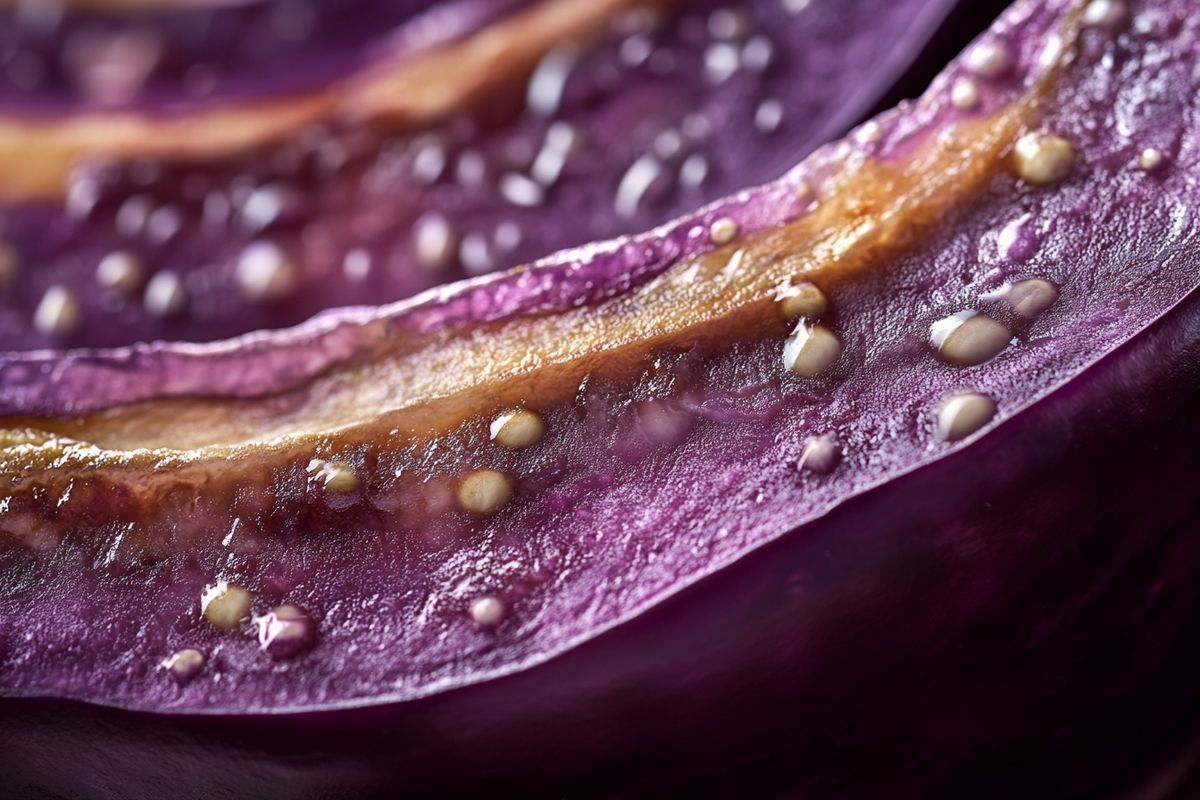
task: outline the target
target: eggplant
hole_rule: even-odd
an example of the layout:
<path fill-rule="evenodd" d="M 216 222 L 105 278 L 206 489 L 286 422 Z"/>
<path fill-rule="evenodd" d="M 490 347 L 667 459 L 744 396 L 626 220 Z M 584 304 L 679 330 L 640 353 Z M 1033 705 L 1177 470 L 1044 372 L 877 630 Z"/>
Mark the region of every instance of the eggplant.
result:
<path fill-rule="evenodd" d="M 893 84 L 955 4 L 952 0 L 818 0 L 806 4 L 759 0 L 731 8 L 715 0 L 687 3 L 622 0 L 465 0 L 440 5 L 403 0 L 369 0 L 349 15 L 335 3 L 306 24 L 304 37 L 293 42 L 274 29 L 296 2 L 144 12 L 119 25 L 109 15 L 70 13 L 53 29 L 13 22 L 14 36 L 33 27 L 20 51 L 50 63 L 57 48 L 65 59 L 78 39 L 103 35 L 102 55 L 137 37 L 154 39 L 157 70 L 127 90 L 128 100 L 102 103 L 48 74 L 34 86 L 42 105 L 0 85 L 0 273 L 0 341 L 4 350 L 117 347 L 155 340 L 206 341 L 294 325 L 327 308 L 392 302 L 444 283 L 533 261 L 564 247 L 650 228 L 744 187 L 775 178 L 802 157 L 861 119 Z M 91 72 L 128 74 L 93 55 Z M 198 71 L 208 92 L 193 96 Z"/>
<path fill-rule="evenodd" d="M 646 233 L 562 251 L 523 268 L 449 285 L 387 307 L 329 312 L 293 329 L 215 343 L 10 357 L 0 381 L 3 423 L 0 575 L 0 763 L 16 792 L 314 797 L 505 793 L 532 795 L 784 794 L 802 797 L 1160 797 L 1196 755 L 1200 524 L 1191 453 L 1200 441 L 1200 220 L 1195 207 L 1199 26 L 1187 0 L 1017 2 L 914 102 L 878 116 L 809 156 L 777 181 L 733 195 Z"/>

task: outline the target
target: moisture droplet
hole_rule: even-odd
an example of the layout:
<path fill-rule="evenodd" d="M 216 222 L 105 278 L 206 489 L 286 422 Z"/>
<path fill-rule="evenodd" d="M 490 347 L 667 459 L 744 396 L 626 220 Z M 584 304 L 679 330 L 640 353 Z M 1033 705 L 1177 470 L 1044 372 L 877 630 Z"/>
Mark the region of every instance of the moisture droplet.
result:
<path fill-rule="evenodd" d="M 223 630 L 236 630 L 240 625 L 241 621 L 247 617 L 254 597 L 247 589 L 219 580 L 217 583 L 206 588 L 201 597 L 201 609 L 203 617 L 213 626 Z"/>
<path fill-rule="evenodd" d="M 275 658 L 287 658 L 311 647 L 315 642 L 316 627 L 314 621 L 299 608 L 289 605 L 281 605 L 255 620 L 258 630 L 258 636 L 261 648 Z"/>
<path fill-rule="evenodd" d="M 471 232 L 462 238 L 459 248 L 459 260 L 466 273 L 473 275 L 479 275 L 489 272 L 495 268 L 495 262 L 486 236 L 479 232 Z"/>
<path fill-rule="evenodd" d="M 500 600 L 491 596 L 484 596 L 473 601 L 470 608 L 472 618 L 476 624 L 482 627 L 494 627 L 502 621 L 506 613 L 506 608 Z"/>
<path fill-rule="evenodd" d="M 1026 319 L 1033 319 L 1039 316 L 1057 300 L 1058 290 L 1054 284 L 1040 279 L 1026 279 L 1013 284 L 1006 284 L 983 296 L 987 299 L 1002 300 L 1018 315 Z"/>
<path fill-rule="evenodd" d="M 355 248 L 346 253 L 343 260 L 343 273 L 349 281 L 356 283 L 366 280 L 370 274 L 372 261 L 370 253 L 362 248 Z"/>
<path fill-rule="evenodd" d="M 69 290 L 61 286 L 51 286 L 45 293 L 35 310 L 33 318 L 33 325 L 38 332 L 47 335 L 65 335 L 76 329 L 82 321 L 82 314 L 79 303 Z"/>
<path fill-rule="evenodd" d="M 133 254 L 127 251 L 116 251 L 106 255 L 97 265 L 96 278 L 101 285 L 127 295 L 133 294 L 140 288 L 144 279 L 144 271 L 141 261 Z"/>
<path fill-rule="evenodd" d="M 414 223 L 414 245 L 416 257 L 420 266 L 431 270 L 445 267 L 453 260 L 458 244 L 457 236 L 446 217 L 432 212 L 423 216 Z"/>
<path fill-rule="evenodd" d="M 1012 54 L 1004 44 L 993 41 L 979 43 L 968 52 L 965 63 L 968 70 L 979 76 L 991 79 L 999 78 L 1008 72 L 1012 65 Z"/>
<path fill-rule="evenodd" d="M 931 327 L 930 341 L 944 360 L 958 366 L 972 366 L 984 363 L 1002 351 L 1012 339 L 1012 333 L 995 319 L 968 309 L 935 322 Z"/>
<path fill-rule="evenodd" d="M 824 435 L 808 440 L 802 452 L 798 466 L 818 474 L 827 474 L 833 471 L 841 461 L 842 455 L 841 447 L 833 437 L 828 435 Z"/>
<path fill-rule="evenodd" d="M 516 409 L 497 416 L 490 425 L 490 435 L 492 440 L 504 447 L 511 449 L 521 449 L 529 447 L 541 441 L 545 432 L 545 425 L 541 417 L 534 412 L 524 409 Z"/>
<path fill-rule="evenodd" d="M 1127 18 L 1127 9 L 1125 3 L 1120 0 L 1094 0 L 1086 7 L 1083 17 L 1084 26 L 1102 28 L 1112 31 L 1123 25 Z"/>
<path fill-rule="evenodd" d="M 561 103 L 569 77 L 579 59 L 579 54 L 575 46 L 563 46 L 552 50 L 544 56 L 535 69 L 529 81 L 527 92 L 527 105 L 534 114 L 544 117 L 551 117 L 556 114 Z"/>
<path fill-rule="evenodd" d="M 759 35 L 749 39 L 742 48 L 741 61 L 743 67 L 752 72 L 762 72 L 769 68 L 774 58 L 774 47 L 769 39 L 765 36 Z"/>
<path fill-rule="evenodd" d="M 186 290 L 178 274 L 172 271 L 165 270 L 157 273 L 152 277 L 146 287 L 143 299 L 143 304 L 146 311 L 150 316 L 161 318 L 167 318 L 179 315 L 187 305 L 187 295 Z"/>
<path fill-rule="evenodd" d="M 513 491 L 512 483 L 504 473 L 491 469 L 477 469 L 468 474 L 459 485 L 457 496 L 460 507 L 474 514 L 485 516 L 494 514 L 511 499 Z"/>
<path fill-rule="evenodd" d="M 826 296 L 820 288 L 810 281 L 801 281 L 793 284 L 789 281 L 778 288 L 776 292 L 776 300 L 779 304 L 780 311 L 786 319 L 815 319 L 824 315 L 828 308 L 828 301 Z"/>
<path fill-rule="evenodd" d="M 824 326 L 811 324 L 802 320 L 787 341 L 783 353 L 783 363 L 786 369 L 804 377 L 813 377 L 825 371 L 838 359 L 842 351 L 842 343 L 834 333 Z"/>
<path fill-rule="evenodd" d="M 175 679 L 181 683 L 189 681 L 199 673 L 205 662 L 205 655 L 194 648 L 185 648 L 176 652 L 162 662 L 162 667 L 168 670 Z"/>
<path fill-rule="evenodd" d="M 756 110 L 754 120 L 755 127 L 762 133 L 767 134 L 775 132 L 782 124 L 784 109 L 783 105 L 778 99 L 768 98 L 761 103 Z"/>
<path fill-rule="evenodd" d="M 1165 157 L 1161 150 L 1154 148 L 1147 148 L 1139 155 L 1138 165 L 1143 171 L 1152 172 L 1160 168 L 1164 161 Z"/>
<path fill-rule="evenodd" d="M 360 487 L 360 481 L 354 469 L 347 464 L 319 459 L 312 459 L 307 466 L 306 472 L 315 483 L 328 491 L 336 493 L 347 493 L 355 491 Z"/>
<path fill-rule="evenodd" d="M 642 200 L 649 189 L 662 174 L 662 165 L 652 154 L 645 154 L 634 161 L 622 178 L 617 189 L 614 203 L 615 213 L 624 218 L 630 218 L 636 215 Z"/>
<path fill-rule="evenodd" d="M 1074 165 L 1076 154 L 1074 146 L 1064 138 L 1052 134 L 1036 133 L 1029 133 L 1022 136 L 1016 143 L 1013 154 L 1016 171 L 1020 178 L 1031 184 L 1038 185 L 1050 185 L 1064 180 L 1070 173 Z"/>
<path fill-rule="evenodd" d="M 517 206 L 528 207 L 535 207 L 541 205 L 544 200 L 545 194 L 541 184 L 520 173 L 508 173 L 501 177 L 499 185 L 501 194 L 510 202 Z"/>
<path fill-rule="evenodd" d="M 709 165 L 707 158 L 703 155 L 698 153 L 693 153 L 686 158 L 680 168 L 679 178 L 682 185 L 690 188 L 702 185 L 708 177 Z"/>
<path fill-rule="evenodd" d="M 739 49 L 735 45 L 725 42 L 721 42 L 709 46 L 704 53 L 705 68 L 710 80 L 715 84 L 722 83 L 735 73 L 739 67 L 740 57 Z"/>
<path fill-rule="evenodd" d="M 969 392 L 950 395 L 940 403 L 935 413 L 935 427 L 937 436 L 944 441 L 957 441 L 977 431 L 989 422 L 995 415 L 996 405 L 990 397 L 979 393 Z"/>
<path fill-rule="evenodd" d="M 977 109 L 980 103 L 980 95 L 978 87 L 973 81 L 964 78 L 955 82 L 951 92 L 951 103 L 958 110 L 967 111 Z"/>
<path fill-rule="evenodd" d="M 712 243 L 718 246 L 722 246 L 731 243 L 739 232 L 738 224 L 732 218 L 726 217 L 721 217 L 714 221 L 710 227 L 710 239 Z"/>
<path fill-rule="evenodd" d="M 275 244 L 268 242 L 256 242 L 244 250 L 237 265 L 236 280 L 245 296 L 253 300 L 276 300 L 286 296 L 294 289 L 297 281 L 297 272 L 294 265 Z"/>

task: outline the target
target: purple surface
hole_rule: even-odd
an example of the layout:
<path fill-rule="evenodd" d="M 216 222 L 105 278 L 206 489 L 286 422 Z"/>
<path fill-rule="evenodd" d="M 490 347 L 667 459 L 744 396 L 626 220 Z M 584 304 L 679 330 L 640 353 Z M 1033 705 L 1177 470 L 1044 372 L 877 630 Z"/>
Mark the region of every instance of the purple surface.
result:
<path fill-rule="evenodd" d="M 0 10 L 0 111 L 48 116 L 65 112 L 137 109 L 159 114 L 173 114 L 231 102 L 247 102 L 312 91 L 351 74 L 384 55 L 395 56 L 414 48 L 448 40 L 523 4 L 526 0 L 453 0 L 438 4 L 425 0 L 356 0 L 352 4 L 309 0 L 266 0 L 258 2 L 114 12 L 56 9 L 52 3 L 20 5 Z"/>
<path fill-rule="evenodd" d="M 395 301 L 447 282 L 535 260 L 561 248 L 651 227 L 738 189 L 776 178 L 795 162 L 863 117 L 911 61 L 953 4 L 950 0 L 817 0 L 793 15 L 776 0 L 757 0 L 739 5 L 751 21 L 731 39 L 714 37 L 708 21 L 727 4 L 704 0 L 652 28 L 626 15 L 570 69 L 561 101 L 539 113 L 521 112 L 526 89 L 523 78 L 491 108 L 460 115 L 437 129 L 402 135 L 371 127 L 302 131 L 278 145 L 215 163 L 95 165 L 78 173 L 72 191 L 87 203 L 13 207 L 1 214 L 3 240 L 16 249 L 21 266 L 10 288 L 0 293 L 0 337 L 6 350 L 119 346 L 155 340 L 210 340 L 295 324 L 327 308 Z M 165 317 L 146 313 L 141 285 L 127 295 L 97 285 L 96 268 L 107 253 L 132 252 L 148 277 L 164 270 L 178 275 L 187 293 L 183 309 Z M 251 242 L 275 242 L 292 263 L 298 279 L 294 293 L 274 303 L 247 296 L 236 280 L 238 259 Z M 54 284 L 71 288 L 81 305 L 81 323 L 60 333 L 39 331 L 29 324 L 45 292 Z M 423 234 L 428 244 L 431 218 L 444 220 L 447 236 L 437 258 L 419 256 Z M 565 122 L 577 137 L 560 170 L 553 167 L 560 137 Z M 778 126 L 766 131 L 755 122 L 764 103 L 781 111 Z M 731 57 L 742 67 L 721 81 L 707 65 Z M 348 276 L 347 259 L 367 268 Z M 639 193 L 637 177 L 657 176 Z M 552 52 L 547 70 L 566 55 Z"/>
<path fill-rule="evenodd" d="M 1145 0 L 1120 34 L 1088 29 L 1039 126 L 1071 139 L 1080 153 L 1069 179 L 1055 187 L 1029 187 L 1001 170 L 978 199 L 956 210 L 906 254 L 830 292 L 846 353 L 830 374 L 811 380 L 779 375 L 780 340 L 663 356 L 637 385 L 588 384 L 575 406 L 546 412 L 550 435 L 534 452 L 488 452 L 481 426 L 469 426 L 430 449 L 353 453 L 376 475 L 415 473 L 429 493 L 466 466 L 495 466 L 518 476 L 518 502 L 487 522 L 419 513 L 409 483 L 374 483 L 340 507 L 324 508 L 286 470 L 272 477 L 273 502 L 246 498 L 249 532 L 224 542 L 230 508 L 191 508 L 188 530 L 160 531 L 149 550 L 126 546 L 108 523 L 72 531 L 47 553 L 9 549 L 0 556 L 0 682 L 6 692 L 178 712 L 265 712 L 244 718 L 154 717 L 8 702 L 0 755 L 17 784 L 70 793 L 82 777 L 112 796 L 128 785 L 251 791 L 257 796 L 371 794 L 401 781 L 415 793 L 515 786 L 538 772 L 543 793 L 565 777 L 593 792 L 785 788 L 799 797 L 1088 797 L 1136 779 L 1175 733 L 1195 722 L 1200 549 L 1191 451 L 1200 441 L 1200 266 L 1197 262 L 1197 23 L 1186 0 Z M 1008 280 L 1049 279 L 1061 296 L 995 359 L 967 370 L 937 361 L 926 343 L 931 323 L 964 309 L 994 309 L 985 298 Z M 315 614 L 318 644 L 296 659 L 272 660 L 250 635 L 213 632 L 197 619 L 197 597 L 214 576 L 240 581 L 260 593 L 259 604 L 294 603 Z M 892 160 L 955 116 L 944 105 L 957 65 L 920 106 L 883 118 L 881 140 L 824 150 L 791 178 L 855 155 Z M 512 306 L 459 307 L 452 295 L 496 297 L 517 275 L 385 311 L 399 329 L 432 329 L 564 302 L 529 290 Z M 1021 49 L 1016 70 L 984 94 L 987 105 L 1012 95 L 1029 74 L 1066 3 L 1020 3 L 994 34 Z M 953 446 L 935 439 L 929 415 L 948 391 L 986 391 L 1000 410 L 984 433 Z M 814 434 L 836 435 L 845 459 L 829 476 L 798 469 L 804 444 Z M 210 654 L 205 670 L 181 687 L 155 666 L 184 645 Z M 775 186 L 732 206 L 748 229 L 799 210 L 773 205 Z M 466 609 L 481 593 L 502 596 L 510 613 L 497 629 L 480 630 Z M 371 345 L 350 316 L 330 334 L 316 323 L 289 336 Z M 691 248 L 683 224 L 656 256 L 627 267 L 660 270 Z M 599 287 L 559 275 L 553 285 L 592 302 Z M 1151 173 L 1134 166 L 1146 146 L 1161 148 L 1165 164 Z M 154 364 L 122 392 L 159 391 Z M 197 349 L 195 366 L 225 363 L 217 350 Z M 104 731 L 114 742 L 99 755 L 84 745 Z M 596 279 L 624 284 L 599 255 Z M 52 393 L 30 395 L 27 408 L 64 402 Z M 275 718 L 269 712 L 341 709 Z"/>

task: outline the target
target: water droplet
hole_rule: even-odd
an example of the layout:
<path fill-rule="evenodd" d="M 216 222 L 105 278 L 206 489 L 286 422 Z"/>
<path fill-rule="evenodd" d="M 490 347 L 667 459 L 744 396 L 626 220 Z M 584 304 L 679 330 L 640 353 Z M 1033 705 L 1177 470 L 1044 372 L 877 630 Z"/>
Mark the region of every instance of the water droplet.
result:
<path fill-rule="evenodd" d="M 415 254 L 418 264 L 426 269 L 433 270 L 448 266 L 452 262 L 458 243 L 458 239 L 448 220 L 443 216 L 435 212 L 430 212 L 418 219 L 414 225 Z"/>
<path fill-rule="evenodd" d="M 487 238 L 482 233 L 472 232 L 463 237 L 459 250 L 459 259 L 465 271 L 472 275 L 480 275 L 491 271 L 496 267 Z"/>
<path fill-rule="evenodd" d="M 144 308 L 149 315 L 160 318 L 167 318 L 179 315 L 186 307 L 188 299 L 186 290 L 178 274 L 172 271 L 164 270 L 155 274 L 146 286 L 143 299 Z"/>
<path fill-rule="evenodd" d="M 502 601 L 492 596 L 484 596 L 473 601 L 470 608 L 471 617 L 478 626 L 485 627 L 493 627 L 501 623 L 506 615 L 506 609 Z"/>
<path fill-rule="evenodd" d="M 1139 156 L 1138 165 L 1143 171 L 1152 172 L 1160 168 L 1164 162 L 1165 157 L 1161 150 L 1154 148 L 1145 148 Z"/>
<path fill-rule="evenodd" d="M 249 299 L 264 301 L 278 300 L 290 294 L 296 286 L 298 278 L 295 266 L 276 244 L 269 242 L 256 242 L 247 247 L 243 252 L 236 267 L 236 280 L 244 295 Z"/>
<path fill-rule="evenodd" d="M 1039 278 L 1030 278 L 1011 284 L 1007 283 L 999 288 L 984 295 L 985 299 L 1003 301 L 1018 316 L 1028 319 L 1036 319 L 1058 299 L 1058 288 L 1054 284 Z"/>
<path fill-rule="evenodd" d="M 440 139 L 431 136 L 421 138 L 414 142 L 415 150 L 411 168 L 414 179 L 423 184 L 431 184 L 438 180 L 445 169 L 447 160 L 446 150 Z"/>
<path fill-rule="evenodd" d="M 487 174 L 487 165 L 483 155 L 473 150 L 467 150 L 460 154 L 457 160 L 455 176 L 458 183 L 467 187 L 476 187 L 482 184 Z"/>
<path fill-rule="evenodd" d="M 712 222 L 710 226 L 710 239 L 713 244 L 719 246 L 727 245 L 737 237 L 740 228 L 734 219 L 727 217 L 721 217 Z"/>
<path fill-rule="evenodd" d="M 956 441 L 974 433 L 988 423 L 995 415 L 996 405 L 990 397 L 979 393 L 968 392 L 950 395 L 944 399 L 935 412 L 935 430 L 938 437 L 945 441 Z"/>
<path fill-rule="evenodd" d="M 614 208 L 617 214 L 625 219 L 636 216 L 643 198 L 652 185 L 659 179 L 663 172 L 660 162 L 652 154 L 645 154 L 637 159 L 624 174 L 618 186 L 614 202 Z"/>
<path fill-rule="evenodd" d="M 147 219 L 152 209 L 152 199 L 143 195 L 134 195 L 123 202 L 116 214 L 114 224 L 117 232 L 126 237 L 132 238 L 141 234 L 145 227 Z"/>
<path fill-rule="evenodd" d="M 965 64 L 967 69 L 977 75 L 991 79 L 1000 78 L 1010 70 L 1013 64 L 1012 54 L 1007 46 L 1002 43 L 994 41 L 985 41 L 974 46 L 967 54 Z"/>
<path fill-rule="evenodd" d="M 703 154 L 695 153 L 688 156 L 681 165 L 679 178 L 682 185 L 686 187 L 699 187 L 706 181 L 709 171 L 709 161 Z"/>
<path fill-rule="evenodd" d="M 763 101 L 756 110 L 754 120 L 755 127 L 762 133 L 767 134 L 775 132 L 782 123 L 784 109 L 782 103 L 778 99 L 770 98 Z"/>
<path fill-rule="evenodd" d="M 213 626 L 223 630 L 236 630 L 240 625 L 241 621 L 248 616 L 254 596 L 247 589 L 222 581 L 218 582 L 206 588 L 201 597 L 201 609 L 203 617 Z"/>
<path fill-rule="evenodd" d="M 753 37 L 746 42 L 742 49 L 741 56 L 742 67 L 752 72 L 764 72 L 769 68 L 774 58 L 774 47 L 771 42 L 766 36 L 761 35 Z"/>
<path fill-rule="evenodd" d="M 842 344 L 839 338 L 825 326 L 812 324 L 802 319 L 788 339 L 783 350 L 783 363 L 785 368 L 796 374 L 806 377 L 813 377 L 825 371 L 841 356 Z"/>
<path fill-rule="evenodd" d="M 496 470 L 484 468 L 472 471 L 461 481 L 457 493 L 458 504 L 465 510 L 474 514 L 485 516 L 493 515 L 509 502 L 513 493 L 513 486 L 508 476 Z"/>
<path fill-rule="evenodd" d="M 541 205 L 544 199 L 544 190 L 540 184 L 526 176 L 518 173 L 508 173 L 501 177 L 499 185 L 500 193 L 510 202 L 521 207 L 535 207 Z"/>
<path fill-rule="evenodd" d="M 360 486 L 360 481 L 353 467 L 344 463 L 319 459 L 312 459 L 307 466 L 306 471 L 314 483 L 328 491 L 335 493 L 349 493 L 358 490 Z"/>
<path fill-rule="evenodd" d="M 241 206 L 240 221 L 249 231 L 258 232 L 268 227 L 284 216 L 285 210 L 298 204 L 298 198 L 294 197 L 294 191 L 281 184 L 268 184 L 252 191 Z"/>
<path fill-rule="evenodd" d="M 1088 27 L 1095 27 L 1113 31 L 1122 26 L 1128 18 L 1128 11 L 1125 3 L 1120 0 L 1092 0 L 1085 9 L 1083 16 L 1083 24 Z"/>
<path fill-rule="evenodd" d="M 973 81 L 964 78 L 956 81 L 953 86 L 951 93 L 951 102 L 954 108 L 963 111 L 975 110 L 980 104 L 980 95 L 978 87 Z"/>
<path fill-rule="evenodd" d="M 192 648 L 185 648 L 176 652 L 162 662 L 162 667 L 170 672 L 172 676 L 181 683 L 186 683 L 196 676 L 204 666 L 205 658 L 202 652 Z"/>
<path fill-rule="evenodd" d="M 984 363 L 1000 353 L 1012 339 L 1010 331 L 992 318 L 968 309 L 938 321 L 931 326 L 930 341 L 944 360 L 958 366 L 972 366 Z"/>
<path fill-rule="evenodd" d="M 549 127 L 542 147 L 535 158 L 530 168 L 530 176 L 544 186 L 551 186 L 559 179 L 569 156 L 578 146 L 579 136 L 574 127 L 564 122 L 556 122 Z"/>
<path fill-rule="evenodd" d="M 712 83 L 717 84 L 724 82 L 739 69 L 740 53 L 738 47 L 727 42 L 721 42 L 709 46 L 705 51 L 704 57 L 706 73 Z"/>
<path fill-rule="evenodd" d="M 509 449 L 524 449 L 540 442 L 545 432 L 545 424 L 540 416 L 534 412 L 524 409 L 516 409 L 497 416 L 490 425 L 491 440 Z"/>
<path fill-rule="evenodd" d="M 33 318 L 33 324 L 36 330 L 44 335 L 59 336 L 67 334 L 75 330 L 82 321 L 82 312 L 79 304 L 73 293 L 64 287 L 55 285 L 47 289 L 35 310 Z"/>
<path fill-rule="evenodd" d="M 630 67 L 637 67 L 643 64 L 649 57 L 653 51 L 652 41 L 644 34 L 636 33 L 629 36 L 621 42 L 618 52 L 619 57 L 624 64 Z"/>
<path fill-rule="evenodd" d="M 659 158 L 665 161 L 673 160 L 682 152 L 684 145 L 684 140 L 680 132 L 672 128 L 668 128 L 657 135 L 652 145 L 652 149 Z"/>
<path fill-rule="evenodd" d="M 840 464 L 842 456 L 841 447 L 833 437 L 828 435 L 824 435 L 807 440 L 798 464 L 799 468 L 808 470 L 818 474 L 829 474 Z"/>
<path fill-rule="evenodd" d="M 557 114 L 571 73 L 579 59 L 579 53 L 576 47 L 569 45 L 555 48 L 546 54 L 539 63 L 532 74 L 528 86 L 526 99 L 528 108 L 538 116 L 551 117 Z"/>
<path fill-rule="evenodd" d="M 258 638 L 262 649 L 275 658 L 286 658 L 297 654 L 309 648 L 315 643 L 316 626 L 313 620 L 299 608 L 291 605 L 281 605 L 254 620 L 258 630 Z"/>
<path fill-rule="evenodd" d="M 718 8 L 710 13 L 707 23 L 709 34 L 713 39 L 720 40 L 742 39 L 748 35 L 753 27 L 753 22 L 748 13 L 742 9 L 726 8 Z"/>
<path fill-rule="evenodd" d="M 1030 184 L 1039 185 L 1050 185 L 1064 180 L 1070 173 L 1074 165 L 1076 154 L 1074 146 L 1064 138 L 1055 135 L 1042 133 L 1027 133 L 1018 139 L 1013 152 L 1014 162 L 1018 176 Z"/>
<path fill-rule="evenodd" d="M 801 281 L 793 284 L 790 280 L 777 287 L 775 299 L 779 304 L 781 314 L 788 319 L 816 319 L 824 315 L 828 308 L 828 301 L 826 296 L 820 288 L 808 281 Z"/>
<path fill-rule="evenodd" d="M 158 243 L 167 242 L 182 229 L 184 221 L 182 212 L 178 207 L 171 205 L 166 205 L 155 209 L 146 217 L 145 232 L 146 236 L 151 242 Z"/>
<path fill-rule="evenodd" d="M 362 248 L 356 248 L 347 252 L 343 260 L 343 273 L 350 282 L 359 283 L 369 278 L 372 262 L 370 253 Z"/>
<path fill-rule="evenodd" d="M 137 291 L 142 285 L 144 278 L 144 270 L 140 259 L 135 255 L 127 251 L 115 251 L 104 256 L 98 264 L 96 271 L 96 279 L 100 285 L 114 290 L 123 294 L 130 295 Z"/>
<path fill-rule="evenodd" d="M 1022 262 L 1027 260 L 1035 254 L 1040 243 L 1037 236 L 1030 225 L 1030 217 L 1027 213 L 1009 222 L 1002 228 L 997 237 L 997 243 L 1000 257 L 1010 262 Z"/>

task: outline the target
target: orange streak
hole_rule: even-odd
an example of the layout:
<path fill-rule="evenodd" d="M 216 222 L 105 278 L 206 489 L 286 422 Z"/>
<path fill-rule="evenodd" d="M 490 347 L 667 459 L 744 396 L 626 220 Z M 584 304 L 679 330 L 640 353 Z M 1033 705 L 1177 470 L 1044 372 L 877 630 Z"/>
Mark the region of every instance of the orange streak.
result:
<path fill-rule="evenodd" d="M 171 116 L 155 116 L 135 111 L 89 112 L 54 119 L 0 118 L 0 198 L 17 201 L 59 198 L 65 193 L 72 168 L 84 157 L 135 158 L 212 157 L 226 155 L 275 141 L 311 123 L 340 119 L 384 119 L 402 128 L 432 125 L 530 72 L 541 57 L 562 42 L 584 40 L 596 34 L 615 12 L 626 7 L 647 4 L 648 0 L 545 0 L 462 39 L 398 61 L 379 64 L 311 94 L 261 103 L 247 103 Z"/>
<path fill-rule="evenodd" d="M 77 470 L 111 470 L 141 484 L 154 479 L 154 468 L 184 468 L 196 480 L 226 482 L 269 473 L 273 466 L 310 454 L 374 442 L 392 447 L 442 435 L 467 421 L 521 403 L 540 410 L 571 401 L 583 376 L 634 377 L 646 368 L 646 356 L 664 347 L 701 343 L 715 350 L 739 340 L 784 334 L 783 321 L 774 306 L 774 291 L 781 281 L 799 276 L 829 287 L 885 264 L 923 239 L 923 233 L 972 200 L 1005 165 L 1014 141 L 1034 121 L 1060 67 L 1048 68 L 1031 92 L 990 115 L 931 130 L 904 160 L 851 162 L 826 181 L 819 209 L 796 220 L 747 236 L 730 246 L 683 260 L 651 282 L 590 308 L 429 335 L 394 334 L 368 363 L 346 364 L 295 389 L 262 399 L 173 398 L 136 403 L 72 419 L 0 418 L 0 429 L 8 428 L 8 442 L 0 435 L 0 472 L 21 481 L 41 472 L 51 480 L 66 480 Z M 1063 31 L 1069 53 L 1076 30 L 1073 22 Z"/>
<path fill-rule="evenodd" d="M 1021 129 L 1028 107 L 1019 104 L 986 119 L 960 124 L 958 140 L 970 142 L 961 149 L 932 137 L 903 164 L 868 162 L 833 179 L 831 193 L 815 212 L 774 229 L 760 232 L 727 247 L 687 259 L 641 287 L 593 307 L 503 323 L 493 328 L 393 339 L 371 363 L 343 367 L 289 392 L 259 399 L 173 398 L 122 406 L 71 420 L 8 420 L 8 428 L 30 427 L 98 445 L 113 456 L 144 448 L 154 459 L 223 457 L 248 450 L 287 448 L 333 436 L 355 441 L 395 430 L 415 437 L 436 436 L 470 418 L 522 401 L 541 407 L 568 401 L 585 374 L 627 376 L 644 368 L 646 354 L 666 345 L 711 344 L 782 332 L 783 322 L 773 305 L 774 290 L 782 280 L 800 275 L 827 287 L 888 260 L 920 238 L 918 233 L 970 198 L 1003 164 L 1003 156 Z M 739 260 L 736 270 L 728 268 L 735 255 Z"/>

